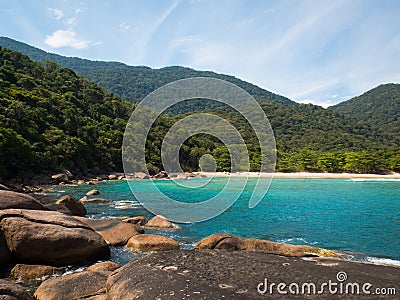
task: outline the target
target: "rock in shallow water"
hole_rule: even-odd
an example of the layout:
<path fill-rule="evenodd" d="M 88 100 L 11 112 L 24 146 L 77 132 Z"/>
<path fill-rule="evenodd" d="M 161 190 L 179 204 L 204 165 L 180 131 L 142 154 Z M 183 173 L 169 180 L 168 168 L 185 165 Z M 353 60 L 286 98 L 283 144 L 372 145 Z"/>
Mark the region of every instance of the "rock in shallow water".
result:
<path fill-rule="evenodd" d="M 286 256 L 301 257 L 313 256 L 334 257 L 341 257 L 341 255 L 336 252 L 329 250 L 306 245 L 294 245 L 278 243 L 259 239 L 242 238 L 226 234 L 213 234 L 199 241 L 195 248 L 196 249 L 222 249 L 236 251 L 244 250 L 251 251 L 259 251 Z"/>
<path fill-rule="evenodd" d="M 149 234 L 138 235 L 130 238 L 126 246 L 126 247 L 134 251 L 138 252 L 161 251 L 177 250 L 181 247 L 178 242 L 172 239 L 167 237 Z"/>
<path fill-rule="evenodd" d="M 169 229 L 178 228 L 178 227 L 164 217 L 160 215 L 156 215 L 158 216 L 155 216 L 147 222 L 145 226 L 147 227 L 151 227 L 155 229 Z"/>
<path fill-rule="evenodd" d="M 54 204 L 60 205 L 65 207 L 69 210 L 71 215 L 78 216 L 85 216 L 87 213 L 87 211 L 83 204 L 76 199 L 68 195 L 64 195 Z"/>
<path fill-rule="evenodd" d="M 83 197 L 79 200 L 79 201 L 84 204 L 89 204 L 106 203 L 110 201 L 104 198 L 88 198 L 85 196 Z"/>
<path fill-rule="evenodd" d="M 86 196 L 89 196 L 101 194 L 100 193 L 98 190 L 94 189 L 91 190 L 86 193 Z"/>
<path fill-rule="evenodd" d="M 105 219 L 92 219 L 86 218 L 76 217 L 76 219 L 84 223 L 93 229 L 100 234 L 109 245 L 125 245 L 131 237 L 140 234 L 144 232 L 142 228 L 135 224 L 125 223 L 118 219 L 111 219 L 113 218 Z"/>

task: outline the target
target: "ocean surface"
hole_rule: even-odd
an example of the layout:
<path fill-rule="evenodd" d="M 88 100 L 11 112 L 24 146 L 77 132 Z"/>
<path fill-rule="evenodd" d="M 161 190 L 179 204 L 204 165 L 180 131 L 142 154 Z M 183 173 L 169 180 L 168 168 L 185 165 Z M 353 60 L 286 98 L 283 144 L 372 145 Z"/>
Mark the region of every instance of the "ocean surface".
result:
<path fill-rule="evenodd" d="M 249 178 L 248 183 L 238 199 L 228 210 L 211 220 L 190 224 L 178 224 L 182 229 L 159 231 L 144 230 L 147 232 L 168 236 L 180 242 L 182 249 L 190 249 L 202 238 L 214 233 L 227 233 L 238 236 L 263 239 L 292 244 L 304 244 L 343 251 L 347 258 L 385 264 L 400 265 L 400 179 L 301 179 L 281 178 L 273 179 L 268 192 L 261 202 L 253 209 L 248 208 L 248 201 L 256 179 Z M 88 190 L 95 188 L 101 192 L 100 197 L 110 199 L 109 203 L 87 205 L 88 213 L 91 218 L 128 217 L 142 215 L 151 218 L 153 214 L 144 209 L 133 195 L 126 180 L 102 182 L 96 186 L 54 186 L 50 193 L 54 196 L 69 194 L 78 198 L 83 197 Z M 204 201 L 217 194 L 227 183 L 227 178 L 214 178 L 196 194 L 192 189 L 183 189 L 170 180 L 159 180 L 153 181 L 162 192 L 180 201 Z M 138 255 L 122 247 L 113 247 L 112 252 L 112 260 L 124 264 Z M 151 180 L 136 180 L 131 184 L 135 191 L 145 192 Z M 239 187 L 244 179 L 233 177 L 232 195 L 228 193 L 227 198 L 239 192 L 234 188 L 236 183 Z M 196 178 L 189 180 L 205 182 L 209 179 Z"/>

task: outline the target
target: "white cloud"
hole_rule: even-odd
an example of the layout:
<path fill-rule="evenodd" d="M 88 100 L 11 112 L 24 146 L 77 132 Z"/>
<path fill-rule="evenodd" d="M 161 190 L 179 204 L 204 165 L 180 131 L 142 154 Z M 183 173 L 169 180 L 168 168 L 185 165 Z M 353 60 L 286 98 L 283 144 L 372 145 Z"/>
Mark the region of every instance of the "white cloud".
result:
<path fill-rule="evenodd" d="M 51 14 L 57 19 L 61 19 L 64 15 L 63 11 L 59 10 L 61 9 L 54 8 L 56 9 L 50 8 L 48 8 L 48 10 L 50 13 Z"/>
<path fill-rule="evenodd" d="M 311 99 L 306 99 L 297 101 L 298 103 L 305 104 L 312 104 L 321 106 L 325 108 L 326 108 L 335 104 L 330 100 L 322 101 Z"/>
<path fill-rule="evenodd" d="M 73 17 L 68 19 L 67 19 L 65 23 L 70 26 L 75 26 L 77 24 L 78 20 L 77 18 Z"/>
<path fill-rule="evenodd" d="M 120 23 L 118 26 L 118 27 L 117 31 L 120 32 L 125 32 L 129 30 L 130 29 L 130 25 L 129 25 L 125 23 Z"/>
<path fill-rule="evenodd" d="M 52 48 L 71 47 L 75 49 L 84 49 L 88 47 L 89 45 L 93 45 L 94 43 L 89 41 L 78 38 L 77 33 L 70 29 L 66 29 L 68 30 L 58 30 L 47 36 L 45 40 L 45 43 Z"/>

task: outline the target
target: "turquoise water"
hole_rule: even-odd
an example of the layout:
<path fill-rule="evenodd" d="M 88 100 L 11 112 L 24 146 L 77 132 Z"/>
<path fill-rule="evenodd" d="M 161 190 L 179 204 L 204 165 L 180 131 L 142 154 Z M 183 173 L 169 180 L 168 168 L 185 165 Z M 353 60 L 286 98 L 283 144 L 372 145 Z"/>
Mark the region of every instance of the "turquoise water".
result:
<path fill-rule="evenodd" d="M 158 231 L 157 234 L 169 236 L 179 241 L 182 247 L 189 249 L 200 239 L 213 233 L 227 233 L 239 236 L 265 239 L 295 244 L 306 244 L 349 252 L 350 257 L 363 260 L 387 262 L 396 264 L 400 263 L 400 180 L 376 180 L 368 179 L 362 180 L 340 179 L 297 179 L 279 178 L 272 181 L 269 191 L 259 205 L 252 209 L 248 209 L 248 199 L 256 179 L 250 179 L 244 191 L 235 204 L 222 214 L 211 220 L 192 224 L 180 224 L 181 229 L 170 231 Z M 112 181 L 99 183 L 95 188 L 102 192 L 100 196 L 111 200 L 111 203 L 87 205 L 89 216 L 96 218 L 115 217 L 128 217 L 138 215 L 153 216 L 135 200 L 126 181 Z M 197 194 L 190 190 L 185 190 L 168 180 L 154 181 L 160 190 L 179 201 L 203 201 L 216 194 L 226 184 L 227 178 L 215 178 Z M 79 198 L 94 186 L 56 186 L 53 193 L 60 194 L 67 193 Z M 129 261 L 132 257 L 130 251 L 115 247 L 113 254 L 119 262 Z M 146 193 L 150 180 L 138 180 L 132 184 L 135 191 Z M 232 196 L 237 192 L 233 187 Z M 239 186 L 239 178 L 234 178 Z M 206 179 L 189 179 L 202 181 Z M 147 230 L 146 233 L 155 233 Z"/>

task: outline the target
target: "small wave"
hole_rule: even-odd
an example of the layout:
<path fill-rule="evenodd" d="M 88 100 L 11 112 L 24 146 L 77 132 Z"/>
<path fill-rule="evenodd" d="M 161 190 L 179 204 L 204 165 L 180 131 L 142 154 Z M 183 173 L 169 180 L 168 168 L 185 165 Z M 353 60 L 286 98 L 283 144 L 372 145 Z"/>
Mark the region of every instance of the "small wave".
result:
<path fill-rule="evenodd" d="M 110 202 L 110 206 L 114 207 L 115 209 L 122 210 L 136 208 L 141 207 L 140 203 L 136 201 L 126 200 L 122 200 L 120 201 L 115 201 L 111 203 Z"/>
<path fill-rule="evenodd" d="M 370 257 L 366 257 L 366 261 L 369 262 L 376 264 L 383 265 L 390 265 L 399 266 L 400 268 L 400 262 L 399 260 L 395 260 L 386 258 Z"/>
<path fill-rule="evenodd" d="M 290 238 L 277 240 L 278 243 L 291 244 L 298 244 L 315 245 L 319 243 L 317 242 L 309 242 L 304 238 L 299 237 L 297 238 Z"/>
<path fill-rule="evenodd" d="M 399 182 L 400 180 L 400 178 L 352 178 L 347 181 L 358 182 L 377 182 L 375 181 L 382 182 Z"/>

